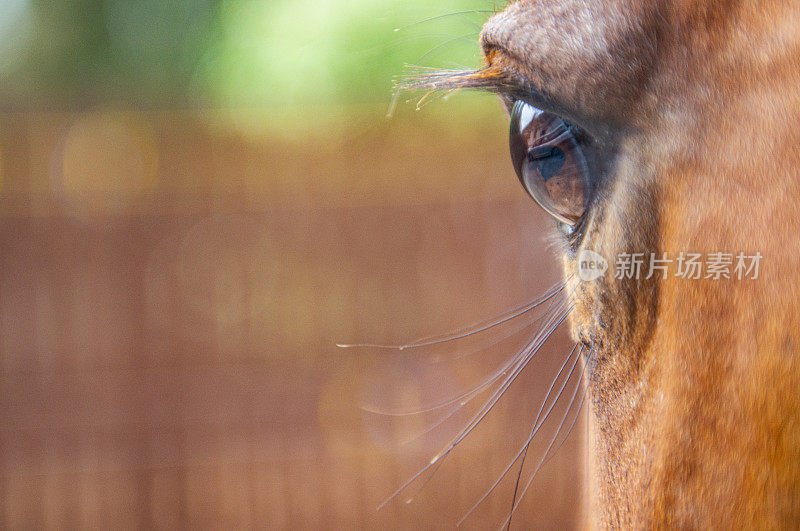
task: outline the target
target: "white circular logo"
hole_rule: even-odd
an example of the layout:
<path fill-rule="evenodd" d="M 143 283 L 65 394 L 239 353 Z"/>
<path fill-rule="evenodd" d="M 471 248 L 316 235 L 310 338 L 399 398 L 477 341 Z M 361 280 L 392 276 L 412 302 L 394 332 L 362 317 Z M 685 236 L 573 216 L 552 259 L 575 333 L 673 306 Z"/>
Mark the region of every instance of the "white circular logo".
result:
<path fill-rule="evenodd" d="M 592 281 L 597 279 L 604 275 L 608 268 L 608 262 L 602 255 L 590 250 L 582 250 L 578 256 L 578 276 L 583 281 Z"/>

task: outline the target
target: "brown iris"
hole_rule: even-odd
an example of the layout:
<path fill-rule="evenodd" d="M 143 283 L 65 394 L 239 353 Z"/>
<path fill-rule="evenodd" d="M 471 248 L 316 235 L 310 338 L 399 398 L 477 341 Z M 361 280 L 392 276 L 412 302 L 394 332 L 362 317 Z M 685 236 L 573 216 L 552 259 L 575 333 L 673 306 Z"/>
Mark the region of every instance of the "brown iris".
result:
<path fill-rule="evenodd" d="M 519 179 L 531 197 L 560 222 L 573 226 L 580 220 L 586 208 L 590 185 L 588 168 L 581 148 L 567 124 L 560 117 L 537 109 L 521 101 L 516 101 L 511 112 L 510 147 L 512 161 Z"/>

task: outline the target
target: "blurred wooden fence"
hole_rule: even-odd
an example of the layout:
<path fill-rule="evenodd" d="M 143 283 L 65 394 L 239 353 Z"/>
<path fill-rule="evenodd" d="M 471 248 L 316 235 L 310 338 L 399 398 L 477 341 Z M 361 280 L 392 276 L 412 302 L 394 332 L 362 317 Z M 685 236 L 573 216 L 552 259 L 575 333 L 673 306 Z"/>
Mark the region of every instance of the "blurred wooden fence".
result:
<path fill-rule="evenodd" d="M 558 335 L 485 429 L 475 433 L 413 504 L 392 503 L 378 513 L 375 507 L 435 451 L 437 439 L 410 450 L 382 439 L 375 420 L 358 409 L 367 369 L 379 353 L 335 349 L 335 341 L 398 341 L 446 330 L 509 308 L 539 294 L 557 279 L 556 261 L 545 249 L 543 219 L 518 189 L 506 166 L 501 142 L 480 137 L 431 145 L 393 130 L 322 143 L 255 141 L 206 129 L 191 116 L 126 113 L 10 114 L 4 117 L 0 137 L 0 522 L 2 528 L 452 528 L 482 490 L 492 483 L 529 428 L 533 391 L 546 388 L 569 343 Z M 568 528 L 580 524 L 583 430 L 579 428 L 537 480 L 515 522 L 528 527 Z M 480 527 L 500 524 L 511 502 L 507 487 L 468 523 Z"/>

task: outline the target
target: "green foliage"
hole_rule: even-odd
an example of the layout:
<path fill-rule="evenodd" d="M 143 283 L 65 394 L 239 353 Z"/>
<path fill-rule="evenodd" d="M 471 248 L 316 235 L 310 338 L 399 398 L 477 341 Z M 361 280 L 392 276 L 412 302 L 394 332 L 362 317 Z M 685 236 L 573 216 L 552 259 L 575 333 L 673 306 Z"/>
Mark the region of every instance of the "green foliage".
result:
<path fill-rule="evenodd" d="M 422 0 L 205 0 L 62 0 L 58 2 L 27 0 L 5 0 L 0 15 L 0 94 L 5 105 L 33 105 L 115 103 L 161 107 L 232 106 L 253 106 L 264 109 L 301 109 L 369 102 L 382 104 L 390 101 L 393 79 L 403 73 L 405 63 L 433 66 L 476 65 L 479 59 L 477 35 L 489 12 L 451 13 L 468 10 L 490 11 L 494 6 L 486 0 L 447 0 L 433 4 Z"/>

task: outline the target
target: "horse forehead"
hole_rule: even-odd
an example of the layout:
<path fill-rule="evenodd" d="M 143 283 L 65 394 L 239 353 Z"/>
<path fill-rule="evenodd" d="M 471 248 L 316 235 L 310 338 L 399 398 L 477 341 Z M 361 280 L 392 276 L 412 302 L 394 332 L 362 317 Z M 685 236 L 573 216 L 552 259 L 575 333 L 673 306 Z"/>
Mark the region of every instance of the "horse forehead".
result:
<path fill-rule="evenodd" d="M 609 50 L 609 37 L 622 30 L 631 21 L 622 16 L 624 8 L 587 1 L 566 0 L 561 2 L 525 0 L 512 3 L 504 10 L 491 17 L 483 26 L 480 39 L 483 46 L 499 46 L 513 54 L 519 59 L 548 55 L 577 56 L 589 57 L 606 55 Z"/>

